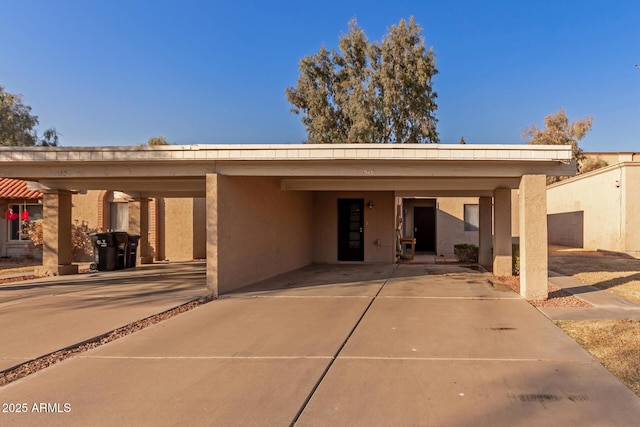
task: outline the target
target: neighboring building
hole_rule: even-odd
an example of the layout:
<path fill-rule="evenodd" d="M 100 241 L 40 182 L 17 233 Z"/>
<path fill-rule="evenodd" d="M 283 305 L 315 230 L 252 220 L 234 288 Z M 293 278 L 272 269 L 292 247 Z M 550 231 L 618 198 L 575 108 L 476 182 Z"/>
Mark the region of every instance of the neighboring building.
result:
<path fill-rule="evenodd" d="M 3 214 L 4 223 L 0 230 L 0 256 L 4 258 L 25 256 L 37 258 L 41 258 L 41 252 L 34 248 L 26 232 L 26 226 L 31 221 L 42 219 L 43 213 L 42 196 L 40 192 L 28 189 L 25 181 L 14 179 L 0 178 L 0 210 Z"/>
<path fill-rule="evenodd" d="M 608 166 L 552 184 L 547 188 L 549 243 L 593 250 L 604 250 L 625 253 L 640 258 L 640 153 L 587 153 L 588 156 L 601 158 L 609 164 Z"/>
<path fill-rule="evenodd" d="M 186 261 L 205 258 L 206 244 L 204 229 L 205 205 L 203 199 L 182 198 L 178 199 L 160 199 L 150 199 L 148 216 L 149 228 L 149 255 L 156 260 Z M 29 189 L 26 181 L 14 179 L 0 178 L 0 209 L 5 217 L 5 226 L 0 229 L 0 256 L 16 258 L 26 256 L 38 259 L 42 257 L 42 251 L 34 247 L 25 231 L 27 224 L 31 221 L 41 220 L 43 216 L 42 192 Z M 85 226 L 89 230 L 103 231 L 112 230 L 130 232 L 129 203 L 134 198 L 118 191 L 90 190 L 79 194 L 72 194 L 72 222 L 77 226 Z M 87 260 L 92 253 L 80 258 Z"/>
<path fill-rule="evenodd" d="M 149 251 L 149 256 L 158 261 L 188 261 L 206 258 L 205 249 L 206 241 L 204 232 L 205 222 L 205 205 L 203 199 L 183 198 L 150 198 L 149 202 L 148 217 L 149 229 L 148 233 Z M 128 232 L 132 234 L 137 234 L 136 225 L 130 224 L 131 218 L 130 209 L 135 209 L 136 197 L 120 191 L 89 190 L 83 194 L 73 194 L 72 199 L 72 218 L 78 224 L 87 224 L 89 228 L 101 231 L 111 230 Z"/>

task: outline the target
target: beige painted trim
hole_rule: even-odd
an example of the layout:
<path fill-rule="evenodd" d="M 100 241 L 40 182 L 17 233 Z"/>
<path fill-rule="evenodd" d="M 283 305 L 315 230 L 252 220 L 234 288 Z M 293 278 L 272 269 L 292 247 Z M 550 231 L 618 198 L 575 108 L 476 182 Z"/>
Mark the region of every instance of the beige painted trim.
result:
<path fill-rule="evenodd" d="M 570 145 L 491 145 L 471 144 L 467 145 L 453 144 L 275 144 L 268 145 L 256 144 L 248 145 L 134 146 L 118 147 L 9 147 L 0 149 L 0 161 L 40 161 L 85 162 L 184 160 L 236 160 L 349 159 L 408 159 L 441 160 L 503 160 L 570 161 L 572 157 Z"/>
<path fill-rule="evenodd" d="M 621 163 L 617 163 L 600 168 L 586 173 L 574 176 L 565 180 L 560 181 L 547 186 L 548 189 L 559 187 L 566 185 L 585 179 L 605 173 L 610 172 L 608 171 L 619 169 L 623 169 L 627 167 L 631 168 L 640 167 L 640 162 L 623 162 Z"/>
<path fill-rule="evenodd" d="M 168 181 L 182 189 L 187 189 L 208 173 L 243 176 L 322 177 L 342 177 L 346 176 L 360 178 L 393 177 L 416 177 L 421 178 L 452 177 L 519 177 L 526 174 L 544 174 L 552 176 L 575 175 L 575 164 L 543 159 L 481 161 L 470 159 L 435 160 L 401 159 L 385 160 L 364 158 L 355 160 L 303 160 L 299 159 L 267 161 L 263 160 L 229 161 L 182 161 L 169 159 L 163 162 L 148 163 L 131 161 L 113 162 L 62 162 L 12 161 L 5 163 L 0 161 L 5 176 L 23 178 L 40 182 L 45 188 L 60 182 L 74 183 L 82 188 L 97 189 L 107 180 L 125 185 L 129 188 L 142 188 L 151 179 Z"/>
<path fill-rule="evenodd" d="M 324 178 L 314 179 L 283 179 L 280 184 L 283 191 L 315 191 L 319 190 L 326 191 L 404 191 L 412 194 L 416 191 L 429 191 L 433 190 L 442 191 L 448 190 L 477 191 L 492 189 L 499 187 L 506 188 L 518 188 L 521 178 L 470 178 L 464 179 L 450 178 L 383 179 L 364 179 L 354 178 L 349 180 Z"/>

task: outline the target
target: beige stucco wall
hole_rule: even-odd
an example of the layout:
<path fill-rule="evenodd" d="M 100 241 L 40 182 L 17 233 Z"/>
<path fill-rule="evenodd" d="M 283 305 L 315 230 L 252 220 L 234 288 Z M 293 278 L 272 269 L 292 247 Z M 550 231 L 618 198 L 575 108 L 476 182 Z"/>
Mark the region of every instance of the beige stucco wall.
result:
<path fill-rule="evenodd" d="M 164 259 L 170 261 L 188 261 L 206 258 L 206 216 L 204 199 L 180 198 L 164 198 L 164 232 L 160 230 L 160 238 L 163 242 L 164 254 Z"/>
<path fill-rule="evenodd" d="M 338 198 L 345 198 L 364 199 L 364 262 L 379 263 L 394 262 L 396 253 L 395 244 L 395 198 L 393 192 L 340 192 L 321 191 L 313 193 L 313 263 L 333 263 L 338 262 Z M 373 208 L 369 209 L 367 205 L 373 201 Z"/>
<path fill-rule="evenodd" d="M 624 197 L 624 216 L 622 220 L 624 225 L 624 251 L 636 257 L 640 257 L 640 163 L 634 163 L 632 164 L 625 164 L 623 168 L 623 177 L 621 187 Z"/>
<path fill-rule="evenodd" d="M 217 270 L 219 292 L 223 293 L 312 263 L 312 233 L 313 199 L 311 193 L 304 191 L 281 191 L 279 180 L 275 178 L 226 176 L 218 175 L 217 202 L 217 218 L 212 217 L 216 214 L 207 212 L 209 222 L 215 221 L 217 229 Z"/>
<path fill-rule="evenodd" d="M 440 255 L 450 256 L 454 255 L 454 245 L 464 243 L 478 245 L 478 239 L 479 235 L 478 231 L 464 231 L 464 204 L 479 204 L 479 199 L 476 197 L 465 198 L 461 197 L 459 198 L 439 198 L 437 202 L 437 214 L 436 218 L 437 234 L 437 254 Z"/>
<path fill-rule="evenodd" d="M 206 198 L 193 198 L 193 234 L 194 238 L 193 243 L 193 259 L 206 259 Z"/>
<path fill-rule="evenodd" d="M 83 222 L 87 223 L 89 228 L 94 229 L 100 229 L 102 225 L 99 221 L 99 213 L 100 199 L 104 191 L 92 190 L 84 194 L 74 194 L 72 197 L 72 221 L 79 225 Z"/>
<path fill-rule="evenodd" d="M 519 221 L 520 211 L 519 194 L 519 190 L 515 189 L 511 189 L 511 211 L 512 233 L 512 239 L 513 243 L 518 243 L 519 239 Z"/>
<path fill-rule="evenodd" d="M 583 238 L 584 248 L 592 250 L 599 249 L 624 252 L 624 225 L 622 221 L 622 213 L 624 205 L 623 188 L 618 186 L 623 177 L 623 170 L 618 166 L 610 166 L 547 187 L 547 213 L 552 216 L 556 214 L 566 214 L 583 211 Z M 552 221 L 549 228 L 549 244 L 561 244 L 562 240 L 558 238 L 561 234 L 556 233 L 558 228 L 569 228 L 571 224 Z M 570 214 L 566 216 L 567 220 L 571 218 Z"/>

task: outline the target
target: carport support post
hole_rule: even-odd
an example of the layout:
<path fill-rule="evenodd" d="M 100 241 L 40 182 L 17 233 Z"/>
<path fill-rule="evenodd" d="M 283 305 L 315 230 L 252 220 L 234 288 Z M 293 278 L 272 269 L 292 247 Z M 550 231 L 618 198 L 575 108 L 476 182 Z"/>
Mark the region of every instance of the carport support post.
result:
<path fill-rule="evenodd" d="M 492 197 L 479 197 L 479 257 L 478 261 L 481 266 L 491 266 L 492 262 Z"/>
<path fill-rule="evenodd" d="M 140 239 L 138 243 L 137 254 L 137 258 L 141 264 L 149 264 L 153 263 L 153 257 L 149 255 L 150 251 L 149 244 L 149 199 L 144 198 L 129 202 L 129 224 L 128 233 L 134 235 L 139 235 Z"/>
<path fill-rule="evenodd" d="M 206 235 L 207 239 L 206 244 L 206 262 L 207 264 L 206 277 L 208 296 L 212 298 L 218 298 L 218 196 L 219 178 L 217 174 L 206 174 Z"/>
<path fill-rule="evenodd" d="M 494 215 L 495 219 L 494 228 L 493 263 L 493 274 L 497 276 L 512 276 L 512 256 L 511 209 L 511 190 L 507 188 L 499 188 L 494 190 Z"/>
<path fill-rule="evenodd" d="M 36 275 L 65 275 L 78 273 L 78 266 L 72 264 L 73 260 L 72 251 L 72 238 L 71 221 L 72 199 L 71 192 L 59 190 L 43 193 L 43 266 L 36 268 Z"/>
<path fill-rule="evenodd" d="M 519 212 L 520 254 L 520 290 L 522 296 L 528 300 L 542 300 L 548 298 L 548 258 L 547 235 L 546 188 L 546 175 L 524 175 L 521 180 L 519 191 Z"/>

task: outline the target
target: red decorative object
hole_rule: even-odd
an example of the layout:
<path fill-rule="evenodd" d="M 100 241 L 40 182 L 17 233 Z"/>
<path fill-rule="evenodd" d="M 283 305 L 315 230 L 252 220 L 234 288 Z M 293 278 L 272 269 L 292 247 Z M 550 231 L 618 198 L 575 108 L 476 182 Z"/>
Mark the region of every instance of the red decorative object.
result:
<path fill-rule="evenodd" d="M 15 213 L 14 213 L 12 209 L 10 209 L 5 213 L 6 220 L 15 220 L 19 218 L 19 215 Z"/>
<path fill-rule="evenodd" d="M 24 209 L 21 214 L 20 216 L 23 221 L 28 221 L 29 219 L 29 212 L 25 209 Z"/>

